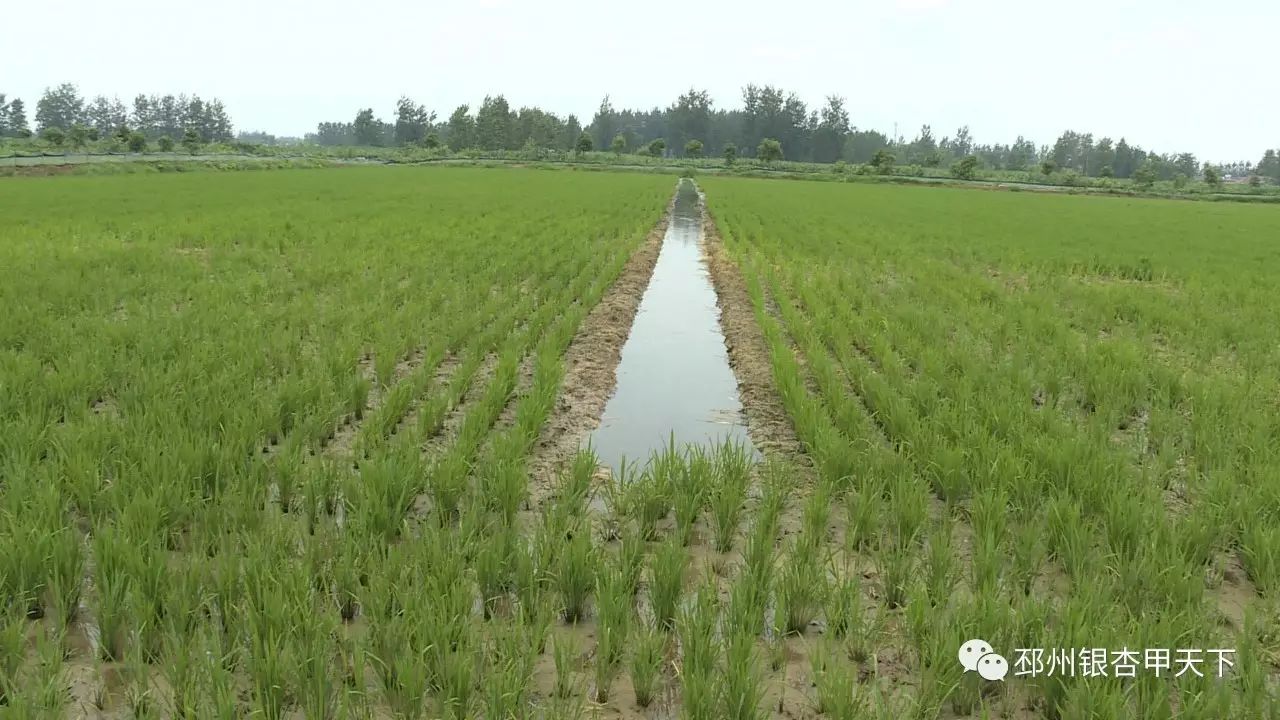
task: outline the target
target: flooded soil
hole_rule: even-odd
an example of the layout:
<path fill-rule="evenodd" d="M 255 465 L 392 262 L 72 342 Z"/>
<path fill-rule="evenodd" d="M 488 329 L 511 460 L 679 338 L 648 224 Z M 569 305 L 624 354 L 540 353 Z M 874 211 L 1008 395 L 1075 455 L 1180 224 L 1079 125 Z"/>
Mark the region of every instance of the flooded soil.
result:
<path fill-rule="evenodd" d="M 684 179 L 678 189 L 660 252 L 623 350 L 617 370 L 616 390 L 607 403 L 599 426 L 589 438 L 603 465 L 616 469 L 622 458 L 643 461 L 672 441 L 678 444 L 708 444 L 729 440 L 751 446 L 743 416 L 736 378 L 731 370 L 715 292 L 703 256 L 703 219 L 699 196 L 695 184 Z"/>

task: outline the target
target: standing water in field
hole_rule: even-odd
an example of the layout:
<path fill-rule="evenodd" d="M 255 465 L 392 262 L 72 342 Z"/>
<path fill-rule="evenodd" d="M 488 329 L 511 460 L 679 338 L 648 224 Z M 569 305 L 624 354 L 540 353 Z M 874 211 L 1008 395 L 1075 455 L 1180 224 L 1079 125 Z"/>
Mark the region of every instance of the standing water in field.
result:
<path fill-rule="evenodd" d="M 741 412 L 736 380 L 730 368 L 714 290 L 702 255 L 702 218 L 698 192 L 691 180 L 683 179 L 680 183 L 666 234 L 652 275 L 621 354 L 615 390 L 590 441 L 601 462 L 616 471 L 622 458 L 643 463 L 652 453 L 669 445 L 673 435 L 677 448 L 689 444 L 709 445 L 729 440 L 751 447 Z"/>

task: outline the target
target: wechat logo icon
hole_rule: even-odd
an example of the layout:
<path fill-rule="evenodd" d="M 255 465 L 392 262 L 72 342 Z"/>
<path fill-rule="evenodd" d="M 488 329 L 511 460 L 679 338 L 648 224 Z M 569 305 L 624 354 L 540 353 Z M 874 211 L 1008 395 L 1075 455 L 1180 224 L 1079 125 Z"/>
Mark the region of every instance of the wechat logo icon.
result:
<path fill-rule="evenodd" d="M 958 660 L 966 672 L 975 672 L 984 679 L 990 681 L 1003 681 L 1009 672 L 1009 664 L 1005 657 L 993 651 L 991 645 L 982 639 L 973 639 L 963 643 L 958 652 Z"/>

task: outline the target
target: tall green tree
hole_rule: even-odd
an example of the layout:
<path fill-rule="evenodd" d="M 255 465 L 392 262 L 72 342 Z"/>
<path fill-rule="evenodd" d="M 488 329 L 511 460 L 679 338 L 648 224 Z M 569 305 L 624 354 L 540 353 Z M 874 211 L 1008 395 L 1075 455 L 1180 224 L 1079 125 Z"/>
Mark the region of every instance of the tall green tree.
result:
<path fill-rule="evenodd" d="M 446 142 L 454 151 L 475 147 L 476 143 L 475 134 L 475 120 L 470 114 L 469 105 L 464 104 L 457 107 L 450 116 L 446 128 Z"/>
<path fill-rule="evenodd" d="M 477 145 L 486 150 L 497 150 L 512 149 L 512 115 L 507 101 L 504 96 L 499 95 L 495 97 L 486 96 L 476 114 L 476 133 Z"/>
<path fill-rule="evenodd" d="M 681 94 L 667 112 L 667 144 L 674 149 L 684 148 L 691 140 L 700 140 L 707 137 L 710 131 L 712 102 L 708 91 L 699 91 L 691 88 L 687 93 Z"/>
<path fill-rule="evenodd" d="M 397 102 L 394 135 L 396 145 L 417 145 L 422 143 L 428 133 L 435 118 L 434 113 L 429 113 L 424 106 L 415 103 L 406 96 L 402 96 Z"/>
<path fill-rule="evenodd" d="M 1257 174 L 1263 177 L 1269 178 L 1274 181 L 1280 182 L 1280 156 L 1275 149 L 1268 149 L 1259 163 L 1256 169 Z"/>
<path fill-rule="evenodd" d="M 610 96 L 606 95 L 602 100 L 593 118 L 589 128 L 594 147 L 608 147 L 613 137 L 618 134 L 618 122 L 617 113 L 611 103 Z"/>
<path fill-rule="evenodd" d="M 353 132 L 355 144 L 362 146 L 381 146 L 382 135 L 379 121 L 375 119 L 372 108 L 359 110 L 353 123 Z"/>
<path fill-rule="evenodd" d="M 844 99 L 838 96 L 828 96 L 826 105 L 819 111 L 819 119 L 812 136 L 812 158 L 814 162 L 831 163 L 841 159 L 845 141 L 850 132 L 850 124 L 849 115 L 844 106 Z"/>
<path fill-rule="evenodd" d="M 1203 167 L 1203 178 L 1206 184 L 1213 188 L 1219 188 L 1222 184 L 1222 173 L 1217 167 L 1206 162 Z"/>
<path fill-rule="evenodd" d="M 1158 177 L 1158 172 L 1156 162 L 1152 159 L 1146 159 L 1139 167 L 1135 169 L 1132 175 L 1135 184 L 1140 187 L 1147 188 L 1151 187 L 1156 181 Z"/>
<path fill-rule="evenodd" d="M 122 102 L 118 98 L 110 99 L 98 94 L 86 108 L 86 124 L 97 131 L 100 136 L 105 137 L 114 133 L 117 129 L 128 125 L 128 113 Z"/>
<path fill-rule="evenodd" d="M 37 129 L 40 133 L 49 128 L 57 128 L 65 132 L 73 125 L 84 121 L 84 101 L 75 85 L 68 83 L 63 83 L 55 88 L 47 89 L 38 102 L 36 116 Z"/>
<path fill-rule="evenodd" d="M 890 143 L 889 138 L 882 133 L 871 130 L 855 130 L 847 136 L 841 158 L 848 162 L 861 164 L 871 162 L 877 152 L 888 147 Z"/>
<path fill-rule="evenodd" d="M 570 114 L 566 119 L 558 135 L 556 147 L 562 150 L 568 151 L 574 149 L 583 131 L 581 124 L 576 115 Z"/>

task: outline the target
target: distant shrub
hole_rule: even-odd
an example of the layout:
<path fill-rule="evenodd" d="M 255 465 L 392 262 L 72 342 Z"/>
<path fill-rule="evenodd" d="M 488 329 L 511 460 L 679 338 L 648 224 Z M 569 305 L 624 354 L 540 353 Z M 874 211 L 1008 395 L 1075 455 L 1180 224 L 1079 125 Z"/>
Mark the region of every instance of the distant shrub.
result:
<path fill-rule="evenodd" d="M 956 179 L 971 180 L 976 177 L 979 166 L 979 159 L 975 156 L 969 155 L 953 163 L 951 169 L 951 173 Z"/>
<path fill-rule="evenodd" d="M 704 147 L 702 142 L 696 139 L 692 139 L 687 142 L 684 149 L 686 157 L 695 158 L 702 158 Z"/>
<path fill-rule="evenodd" d="M 870 163 L 870 164 L 879 174 L 886 175 L 892 172 L 896 159 L 893 153 L 884 148 L 876 151 Z"/>
<path fill-rule="evenodd" d="M 146 137 L 140 132 L 134 131 L 128 136 L 127 144 L 130 151 L 135 152 L 142 152 L 146 149 L 147 143 Z"/>
<path fill-rule="evenodd" d="M 157 142 L 159 149 L 164 152 L 171 152 L 174 147 L 174 142 L 172 138 L 168 136 L 161 136 Z"/>
<path fill-rule="evenodd" d="M 782 160 L 784 156 L 781 144 L 778 140 L 771 138 L 765 138 L 759 144 L 757 148 L 757 158 L 762 161 L 767 163 L 776 162 Z"/>

